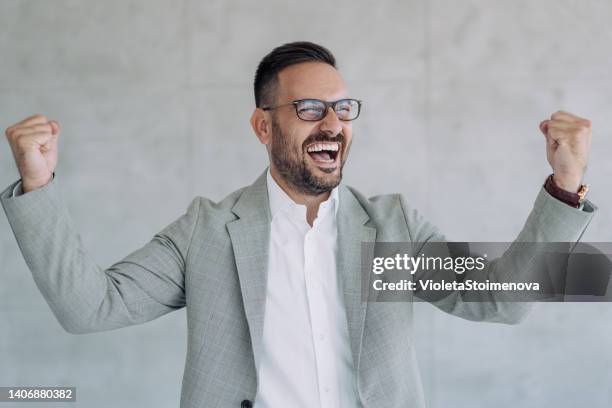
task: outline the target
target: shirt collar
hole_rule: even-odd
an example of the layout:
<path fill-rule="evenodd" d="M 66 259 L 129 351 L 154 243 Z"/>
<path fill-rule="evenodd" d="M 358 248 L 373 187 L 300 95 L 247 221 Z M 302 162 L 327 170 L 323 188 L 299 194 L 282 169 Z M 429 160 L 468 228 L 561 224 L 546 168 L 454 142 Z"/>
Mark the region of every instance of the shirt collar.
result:
<path fill-rule="evenodd" d="M 266 177 L 267 181 L 267 186 L 271 216 L 274 220 L 275 215 L 283 211 L 296 216 L 305 221 L 306 219 L 306 206 L 294 202 L 278 184 L 271 175 L 270 169 L 268 168 Z M 321 203 L 319 209 L 317 217 L 318 218 L 329 211 L 333 210 L 334 217 L 337 214 L 339 201 L 338 187 L 335 187 L 331 192 L 329 198 L 325 201 Z"/>

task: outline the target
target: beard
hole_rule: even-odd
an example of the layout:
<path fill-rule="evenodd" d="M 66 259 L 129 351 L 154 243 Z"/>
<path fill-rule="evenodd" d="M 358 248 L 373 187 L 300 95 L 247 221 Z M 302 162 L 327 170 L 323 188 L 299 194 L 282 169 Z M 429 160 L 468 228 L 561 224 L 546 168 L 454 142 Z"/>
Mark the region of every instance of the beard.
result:
<path fill-rule="evenodd" d="M 315 196 L 328 192 L 340 184 L 342 177 L 342 171 L 345 159 L 342 154 L 348 155 L 348 147 L 345 143 L 345 136 L 341 133 L 332 138 L 327 134 L 318 132 L 309 136 L 298 149 L 291 142 L 291 138 L 283 133 L 276 119 L 272 117 L 272 131 L 270 155 L 271 160 L 282 179 L 294 190 L 303 194 Z M 307 161 L 308 155 L 303 147 L 314 142 L 326 142 L 340 142 L 342 147 L 338 154 L 339 168 L 316 168 L 328 175 L 320 177 L 314 174 Z M 332 174 L 337 171 L 336 175 Z"/>

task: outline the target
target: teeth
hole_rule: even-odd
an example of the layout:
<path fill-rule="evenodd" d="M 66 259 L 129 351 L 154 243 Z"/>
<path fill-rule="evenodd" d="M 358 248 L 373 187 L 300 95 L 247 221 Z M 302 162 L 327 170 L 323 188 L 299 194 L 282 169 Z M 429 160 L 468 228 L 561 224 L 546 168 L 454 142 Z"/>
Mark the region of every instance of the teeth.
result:
<path fill-rule="evenodd" d="M 338 151 L 339 149 L 339 144 L 337 143 L 315 143 L 317 144 L 310 145 L 307 149 L 308 152 L 316 152 L 325 150 L 328 151 Z"/>

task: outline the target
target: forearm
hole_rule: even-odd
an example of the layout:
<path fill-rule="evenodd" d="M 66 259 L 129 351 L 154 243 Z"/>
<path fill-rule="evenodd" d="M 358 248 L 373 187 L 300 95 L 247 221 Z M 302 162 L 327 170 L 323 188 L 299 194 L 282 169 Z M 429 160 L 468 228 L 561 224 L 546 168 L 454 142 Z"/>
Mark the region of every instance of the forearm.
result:
<path fill-rule="evenodd" d="M 0 197 L 5 211 L 25 260 L 38 287 L 60 323 L 67 331 L 77 333 L 108 330 L 147 321 L 184 305 L 183 273 L 185 267 L 181 250 L 174 244 L 177 240 L 181 246 L 189 245 L 183 226 L 173 224 L 169 231 L 175 235 L 176 240 L 160 233 L 147 245 L 105 270 L 97 265 L 88 254 L 59 194 L 56 180 L 52 180 L 48 185 L 17 197 L 12 197 L 12 186 L 5 190 Z"/>
<path fill-rule="evenodd" d="M 36 283 L 61 325 L 69 332 L 82 332 L 99 304 L 100 294 L 107 293 L 107 278 L 100 268 L 87 257 L 78 234 L 63 204 L 57 201 L 56 183 L 54 181 L 45 186 L 25 194 L 17 190 L 18 197 L 10 197 L 15 189 L 11 186 L 2 195 L 2 203 L 8 219 L 26 263 L 30 270 Z"/>
<path fill-rule="evenodd" d="M 543 274 L 557 272 L 541 269 L 545 250 L 550 248 L 544 243 L 562 243 L 568 254 L 581 237 L 591 220 L 597 207 L 587 200 L 582 210 L 569 206 L 553 197 L 545 190 L 541 189 L 524 226 L 516 239 L 501 257 L 487 261 L 483 269 L 472 270 L 459 275 L 452 271 L 433 271 L 415 276 L 417 280 L 451 281 L 458 280 L 462 281 L 504 283 L 517 282 L 536 282 Z M 531 307 L 526 301 L 535 299 L 535 295 L 528 293 L 480 290 L 476 291 L 420 291 L 416 295 L 434 304 L 445 311 L 470 320 L 481 320 L 511 323 L 520 321 Z M 452 243 L 447 243 L 441 234 L 434 232 L 428 236 L 428 242 L 417 253 L 434 254 L 438 255 L 443 247 L 445 252 Z M 470 256 L 475 254 L 461 254 Z"/>

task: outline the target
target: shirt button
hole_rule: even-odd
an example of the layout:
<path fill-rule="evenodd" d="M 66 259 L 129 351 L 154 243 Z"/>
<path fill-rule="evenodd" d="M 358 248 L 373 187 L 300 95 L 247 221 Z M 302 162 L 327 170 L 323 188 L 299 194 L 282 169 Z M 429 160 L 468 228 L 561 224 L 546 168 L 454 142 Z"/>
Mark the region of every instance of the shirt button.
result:
<path fill-rule="evenodd" d="M 331 392 L 330 391 L 330 387 L 324 387 L 324 391 L 327 393 Z"/>
<path fill-rule="evenodd" d="M 319 340 L 321 340 L 321 341 L 325 339 L 325 338 L 324 334 L 320 334 L 319 336 Z"/>

